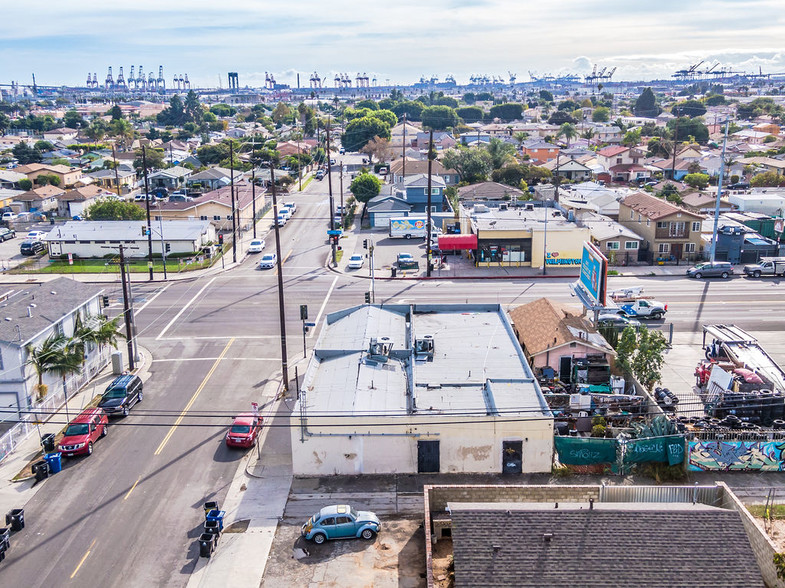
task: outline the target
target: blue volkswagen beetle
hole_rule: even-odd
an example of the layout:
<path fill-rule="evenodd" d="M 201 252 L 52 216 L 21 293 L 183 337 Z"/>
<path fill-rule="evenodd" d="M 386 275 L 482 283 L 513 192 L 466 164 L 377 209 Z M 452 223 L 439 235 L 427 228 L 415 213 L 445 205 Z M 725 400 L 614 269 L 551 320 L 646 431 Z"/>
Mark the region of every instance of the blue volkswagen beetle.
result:
<path fill-rule="evenodd" d="M 326 506 L 313 516 L 303 525 L 301 533 L 304 538 L 317 544 L 321 544 L 328 540 L 344 538 L 362 538 L 368 540 L 372 540 L 380 530 L 381 526 L 379 519 L 374 513 L 366 511 L 358 511 L 348 505 Z"/>

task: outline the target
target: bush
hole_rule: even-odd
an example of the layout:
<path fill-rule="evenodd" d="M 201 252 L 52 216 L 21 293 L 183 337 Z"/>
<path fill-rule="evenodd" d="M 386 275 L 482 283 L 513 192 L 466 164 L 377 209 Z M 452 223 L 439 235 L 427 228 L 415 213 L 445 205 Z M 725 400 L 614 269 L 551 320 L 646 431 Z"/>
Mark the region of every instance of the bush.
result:
<path fill-rule="evenodd" d="M 592 427 L 591 437 L 604 438 L 607 432 L 607 428 L 605 425 L 597 424 Z"/>

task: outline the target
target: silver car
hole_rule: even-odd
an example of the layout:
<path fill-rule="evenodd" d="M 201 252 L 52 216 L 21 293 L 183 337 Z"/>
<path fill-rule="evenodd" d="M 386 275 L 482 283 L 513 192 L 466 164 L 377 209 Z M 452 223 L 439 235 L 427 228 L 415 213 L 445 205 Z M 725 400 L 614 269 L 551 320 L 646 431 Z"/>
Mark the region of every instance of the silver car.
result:
<path fill-rule="evenodd" d="M 709 277 L 720 277 L 727 280 L 733 273 L 733 267 L 730 262 L 724 261 L 715 261 L 713 262 L 705 262 L 699 263 L 688 269 L 686 273 L 688 277 L 692 277 L 699 279 Z"/>
<path fill-rule="evenodd" d="M 627 326 L 640 327 L 641 325 L 640 321 L 617 314 L 599 314 L 597 322 L 597 326 L 611 326 L 622 329 L 626 328 Z"/>

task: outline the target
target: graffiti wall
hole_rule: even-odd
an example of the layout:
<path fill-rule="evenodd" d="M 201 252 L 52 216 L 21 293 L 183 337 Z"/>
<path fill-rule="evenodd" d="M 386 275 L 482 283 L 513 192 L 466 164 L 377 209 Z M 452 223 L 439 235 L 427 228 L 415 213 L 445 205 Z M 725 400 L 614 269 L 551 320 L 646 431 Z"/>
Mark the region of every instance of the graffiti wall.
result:
<path fill-rule="evenodd" d="M 689 446 L 689 462 L 688 469 L 692 471 L 702 471 L 717 470 L 721 471 L 738 470 L 785 471 L 785 442 L 722 441 L 690 441 Z"/>

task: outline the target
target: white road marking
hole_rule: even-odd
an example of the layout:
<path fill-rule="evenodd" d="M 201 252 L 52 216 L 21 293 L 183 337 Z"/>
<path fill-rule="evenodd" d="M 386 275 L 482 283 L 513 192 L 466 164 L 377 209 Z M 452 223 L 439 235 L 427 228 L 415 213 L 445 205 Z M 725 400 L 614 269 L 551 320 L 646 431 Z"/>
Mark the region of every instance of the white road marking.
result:
<path fill-rule="evenodd" d="M 201 288 L 183 307 L 163 329 L 156 338 L 156 340 L 160 340 L 163 336 L 169 329 L 180 317 L 191 304 L 217 279 L 214 276 L 210 281 Z"/>
<path fill-rule="evenodd" d="M 152 302 L 169 287 L 169 283 L 165 287 L 160 290 L 152 297 L 142 306 L 137 310 L 135 310 L 135 314 L 137 314 L 141 312 Z"/>
<path fill-rule="evenodd" d="M 235 361 L 236 360 L 265 361 L 280 361 L 280 358 L 239 357 L 220 358 L 216 357 L 198 357 L 194 358 L 174 358 L 154 359 L 151 363 L 172 362 L 199 361 L 215 361 L 219 359 L 223 359 Z"/>
<path fill-rule="evenodd" d="M 336 276 L 333 281 L 320 308 L 316 318 L 313 322 L 318 326 L 311 330 L 308 336 L 308 339 L 312 337 L 318 327 L 321 317 L 328 301 L 338 280 L 339 276 Z"/>

